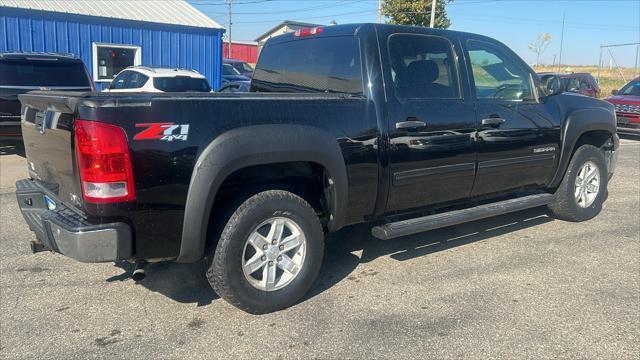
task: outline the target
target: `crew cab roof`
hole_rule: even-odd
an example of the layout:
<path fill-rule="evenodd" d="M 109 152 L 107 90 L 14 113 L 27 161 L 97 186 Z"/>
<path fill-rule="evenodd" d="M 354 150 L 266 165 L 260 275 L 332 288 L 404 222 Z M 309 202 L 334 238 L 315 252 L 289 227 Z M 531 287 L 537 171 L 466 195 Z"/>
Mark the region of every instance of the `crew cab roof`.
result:
<path fill-rule="evenodd" d="M 427 32 L 434 35 L 438 35 L 449 38 L 455 38 L 462 35 L 472 38 L 494 43 L 499 41 L 492 38 L 477 34 L 450 30 L 411 26 L 390 24 L 368 23 L 358 23 L 354 24 L 350 24 L 326 26 L 318 26 L 318 28 L 322 28 L 322 32 L 315 35 L 309 35 L 308 37 L 355 36 L 358 32 L 368 28 L 388 29 L 392 32 L 401 33 L 423 33 Z M 281 35 L 272 37 L 266 42 L 265 47 L 275 44 L 287 42 L 299 38 L 294 31 Z"/>

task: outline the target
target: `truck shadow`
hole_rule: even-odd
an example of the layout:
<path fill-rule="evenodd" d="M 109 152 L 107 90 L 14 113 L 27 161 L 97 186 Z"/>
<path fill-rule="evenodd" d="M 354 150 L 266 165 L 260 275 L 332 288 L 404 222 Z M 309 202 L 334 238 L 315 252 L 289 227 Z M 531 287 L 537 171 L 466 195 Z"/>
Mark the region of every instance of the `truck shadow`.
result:
<path fill-rule="evenodd" d="M 204 275 L 206 270 L 203 260 L 192 264 L 184 264 L 169 262 L 150 263 L 146 269 L 146 278 L 137 284 L 157 293 L 161 294 L 175 301 L 182 303 L 195 303 L 199 306 L 207 305 L 219 297 L 213 290 Z M 114 265 L 120 267 L 124 272 L 106 280 L 107 282 L 120 281 L 132 281 L 130 277 L 134 269 L 134 265 L 127 262 L 119 262 Z"/>
<path fill-rule="evenodd" d="M 370 262 L 380 257 L 389 256 L 396 261 L 404 261 L 461 246 L 478 242 L 552 221 L 554 220 L 548 216 L 545 208 L 535 208 L 460 225 L 440 229 L 392 240 L 381 240 L 370 236 L 371 224 L 361 224 L 348 227 L 327 237 L 325 256 L 319 278 L 303 300 L 303 302 L 325 291 L 346 278 L 350 278 L 359 264 Z M 205 269 L 204 263 L 184 264 L 165 262 L 149 265 L 146 271 L 147 277 L 138 284 L 150 290 L 164 295 L 180 303 L 195 303 L 199 306 L 208 305 L 218 297 L 209 285 L 204 275 Z M 126 281 L 133 270 L 133 266 L 127 263 L 115 264 L 126 272 L 106 280 L 108 281 Z"/>
<path fill-rule="evenodd" d="M 0 141 L 0 155 L 17 155 L 22 157 L 26 157 L 25 152 L 24 146 L 22 142 L 14 142 L 16 141 L 6 142 L 2 141 L 1 143 Z"/>
<path fill-rule="evenodd" d="M 345 228 L 329 236 L 327 240 L 325 257 L 320 275 L 315 285 L 305 298 L 305 300 L 320 294 L 345 278 L 357 280 L 357 276 L 350 276 L 359 264 L 370 262 L 380 257 L 387 256 L 394 260 L 401 261 L 409 260 L 445 250 L 478 242 L 498 236 L 546 223 L 555 220 L 547 215 L 546 208 L 540 207 L 486 219 L 389 240 L 380 240 L 371 235 L 371 224 L 362 224 Z M 360 275 L 371 275 L 364 273 Z"/>

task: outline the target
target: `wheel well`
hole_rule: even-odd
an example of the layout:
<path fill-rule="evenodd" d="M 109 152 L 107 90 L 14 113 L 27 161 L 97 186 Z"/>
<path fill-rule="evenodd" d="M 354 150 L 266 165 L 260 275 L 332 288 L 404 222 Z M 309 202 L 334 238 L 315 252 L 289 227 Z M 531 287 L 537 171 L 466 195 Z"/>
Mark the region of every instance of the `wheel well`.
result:
<path fill-rule="evenodd" d="M 285 190 L 293 193 L 305 199 L 315 210 L 325 227 L 330 214 L 329 199 L 327 195 L 327 190 L 329 179 L 326 169 L 317 163 L 309 162 L 283 162 L 258 165 L 246 167 L 238 170 L 229 175 L 223 182 L 217 192 L 212 205 L 207 231 L 206 254 L 210 254 L 228 220 L 240 204 L 250 197 L 262 191 L 271 190 Z"/>
<path fill-rule="evenodd" d="M 594 131 L 589 131 L 582 134 L 577 141 L 573 149 L 572 154 L 581 146 L 585 144 L 589 144 L 595 146 L 599 148 L 603 148 L 612 138 L 612 134 L 605 130 L 592 130 Z"/>

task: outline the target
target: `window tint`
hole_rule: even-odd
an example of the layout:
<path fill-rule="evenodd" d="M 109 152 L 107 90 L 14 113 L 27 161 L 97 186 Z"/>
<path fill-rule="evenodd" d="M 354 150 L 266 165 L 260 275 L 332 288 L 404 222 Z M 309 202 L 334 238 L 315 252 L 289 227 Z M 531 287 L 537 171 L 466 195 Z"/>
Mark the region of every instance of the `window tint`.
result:
<path fill-rule="evenodd" d="M 254 70 L 250 65 L 244 62 L 234 62 L 229 64 L 231 65 L 240 72 L 242 73 L 246 73 L 253 72 Z"/>
<path fill-rule="evenodd" d="M 629 95 L 640 96 L 640 81 L 632 81 L 626 85 L 620 90 L 619 94 L 624 95 Z"/>
<path fill-rule="evenodd" d="M 277 44 L 263 48 L 253 78 L 252 87 L 253 91 L 278 92 L 330 92 L 356 94 L 362 94 L 363 90 L 361 66 L 358 40 L 352 36 L 341 36 L 339 37 L 328 37 L 299 39 L 285 43 Z"/>
<path fill-rule="evenodd" d="M 523 68 L 512 55 L 507 53 L 498 47 L 490 44 L 474 41 L 468 41 L 468 49 L 476 91 L 476 95 L 478 99 L 489 99 L 512 100 L 517 101 L 532 99 L 532 90 L 530 78 L 530 73 Z"/>
<path fill-rule="evenodd" d="M 210 92 L 211 89 L 207 80 L 203 78 L 193 78 L 185 76 L 178 76 L 174 77 L 157 77 L 153 79 L 154 88 L 166 92 Z"/>
<path fill-rule="evenodd" d="M 148 77 L 143 74 L 136 72 L 131 72 L 130 76 L 127 79 L 126 84 L 126 88 L 129 89 L 134 89 L 143 87 L 146 82 L 147 82 L 148 78 Z"/>
<path fill-rule="evenodd" d="M 396 94 L 400 98 L 455 98 L 459 97 L 457 78 L 455 67 L 455 61 L 449 41 L 440 37 L 419 35 L 402 35 L 391 36 L 389 42 L 389 51 L 391 58 L 392 75 Z"/>
<path fill-rule="evenodd" d="M 577 78 L 573 77 L 571 78 L 567 78 L 566 80 L 567 82 L 566 87 L 567 91 L 572 92 L 577 92 L 580 88 L 580 80 Z"/>
<path fill-rule="evenodd" d="M 84 64 L 80 62 L 63 62 L 39 60 L 5 60 L 0 62 L 0 85 L 5 86 L 28 86 L 51 87 L 63 86 L 84 87 L 91 87 L 90 81 L 85 70 Z"/>
<path fill-rule="evenodd" d="M 130 71 L 124 71 L 119 74 L 118 74 L 116 78 L 111 82 L 110 89 L 125 89 L 126 85 L 127 79 L 132 72 Z"/>
<path fill-rule="evenodd" d="M 241 73 L 235 68 L 230 64 L 223 64 L 222 73 L 224 75 L 241 75 Z"/>

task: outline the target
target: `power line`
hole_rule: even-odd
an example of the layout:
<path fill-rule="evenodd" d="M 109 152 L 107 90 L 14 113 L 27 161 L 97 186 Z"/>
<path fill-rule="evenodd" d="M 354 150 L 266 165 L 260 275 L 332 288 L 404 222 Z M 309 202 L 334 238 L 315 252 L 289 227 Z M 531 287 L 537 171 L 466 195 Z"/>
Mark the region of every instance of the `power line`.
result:
<path fill-rule="evenodd" d="M 272 11 L 250 12 L 234 12 L 234 14 L 239 15 L 252 15 L 273 14 L 277 14 L 301 12 L 311 11 L 312 10 L 327 9 L 335 7 L 337 5 L 332 5 L 328 6 L 324 5 L 323 6 L 309 7 L 310 8 L 293 9 L 281 11 Z M 339 4 L 342 6 L 362 2 L 367 0 L 352 0 L 350 1 L 344 1 Z"/>

